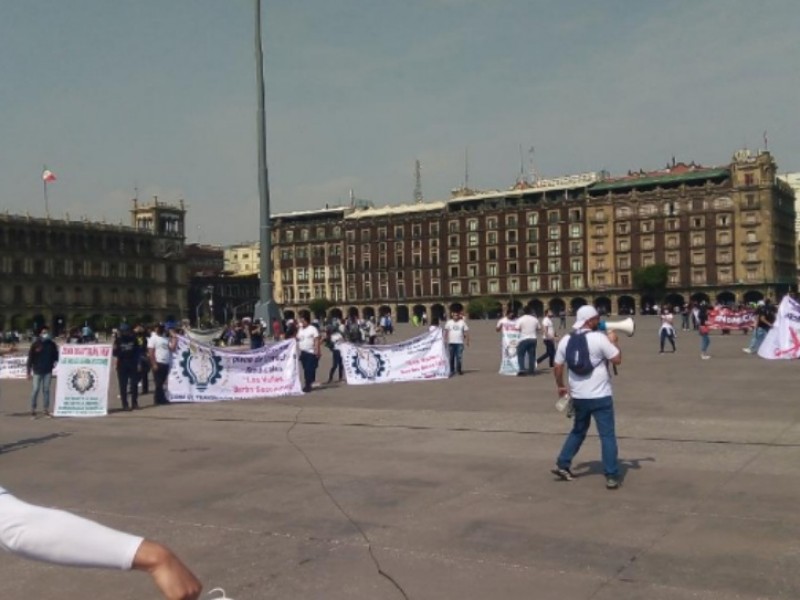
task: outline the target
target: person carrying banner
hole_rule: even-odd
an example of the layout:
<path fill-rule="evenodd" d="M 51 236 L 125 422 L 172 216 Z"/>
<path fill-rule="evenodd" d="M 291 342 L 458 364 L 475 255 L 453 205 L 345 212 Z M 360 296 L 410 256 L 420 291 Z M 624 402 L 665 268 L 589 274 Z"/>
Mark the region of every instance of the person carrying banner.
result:
<path fill-rule="evenodd" d="M 37 416 L 37 399 L 41 389 L 43 413 L 45 417 L 51 418 L 49 410 L 50 402 L 50 389 L 52 378 L 52 372 L 59 358 L 59 351 L 57 345 L 51 338 L 48 326 L 44 326 L 40 331 L 39 336 L 32 344 L 29 351 L 27 362 L 27 377 L 32 380 L 33 387 L 30 401 L 31 405 L 31 415 L 34 420 Z"/>
<path fill-rule="evenodd" d="M 463 353 L 465 345 L 469 347 L 469 327 L 463 318 L 463 314 L 459 311 L 452 311 L 450 320 L 449 318 L 444 327 L 446 343 L 449 351 L 450 376 L 452 377 L 456 371 L 459 375 L 463 375 Z"/>
<path fill-rule="evenodd" d="M 520 332 L 517 347 L 518 376 L 535 375 L 537 360 L 536 350 L 538 333 L 540 329 L 539 319 L 534 315 L 531 306 L 526 306 L 523 310 L 524 314 L 516 321 Z M 527 358 L 527 370 L 526 367 L 526 356 Z"/>
<path fill-rule="evenodd" d="M 770 329 L 772 328 L 776 318 L 776 312 L 769 298 L 758 302 L 754 317 L 754 328 L 749 346 L 743 349 L 744 352 L 750 354 L 756 354 Z"/>
<path fill-rule="evenodd" d="M 127 323 L 122 323 L 118 329 L 119 334 L 114 340 L 112 353 L 116 360 L 116 369 L 122 406 L 123 410 L 128 411 L 132 408 L 138 411 L 138 377 L 140 370 L 141 357 L 145 350 Z M 131 398 L 131 404 L 129 407 L 128 398 L 129 391 Z"/>
<path fill-rule="evenodd" d="M 174 324 L 166 324 L 170 327 L 159 324 L 148 340 L 147 346 L 154 378 L 155 387 L 154 396 L 154 404 L 158 405 L 169 404 L 166 394 L 166 387 L 173 353 L 176 349 L 178 340 L 174 332 Z"/>
<path fill-rule="evenodd" d="M 0 486 L 0 547 L 12 553 L 26 558 L 64 566 L 147 571 L 166 600 L 196 600 L 200 595 L 203 586 L 196 577 L 171 550 L 157 542 L 110 528 L 64 511 L 41 507 L 23 502 Z"/>
<path fill-rule="evenodd" d="M 299 313 L 299 328 L 296 336 L 297 340 L 299 355 L 299 359 L 303 369 L 304 377 L 304 384 L 303 391 L 307 393 L 312 390 L 321 353 L 321 341 L 320 334 L 317 328 L 310 323 L 310 312 L 302 309 Z"/>
<path fill-rule="evenodd" d="M 557 458 L 556 467 L 550 471 L 564 481 L 571 481 L 575 478 L 571 468 L 573 459 L 580 449 L 589 429 L 593 416 L 600 437 L 602 461 L 608 489 L 616 489 L 620 486 L 615 427 L 612 384 L 607 364 L 620 365 L 623 359 L 614 330 L 604 334 L 598 330 L 600 318 L 596 309 L 590 305 L 584 305 L 578 309 L 572 333 L 562 337 L 556 352 L 554 374 L 559 398 L 569 395 L 572 399 L 574 410 L 574 420 L 572 429 L 568 435 Z M 585 336 L 585 356 L 575 357 L 569 341 L 576 336 Z M 584 374 L 578 373 L 578 362 L 588 363 Z M 564 380 L 565 364 L 568 372 L 567 386 Z"/>

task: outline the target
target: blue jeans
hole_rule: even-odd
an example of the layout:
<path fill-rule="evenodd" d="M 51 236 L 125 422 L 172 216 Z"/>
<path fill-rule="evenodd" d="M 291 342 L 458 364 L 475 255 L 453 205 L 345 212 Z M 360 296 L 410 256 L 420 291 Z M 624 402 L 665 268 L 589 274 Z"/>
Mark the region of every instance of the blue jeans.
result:
<path fill-rule="evenodd" d="M 708 333 L 700 335 L 701 339 L 701 351 L 704 355 L 706 353 L 710 345 L 710 337 Z"/>
<path fill-rule="evenodd" d="M 760 327 L 756 327 L 752 336 L 751 341 L 749 345 L 749 350 L 752 352 L 756 352 L 759 348 L 767 334 L 768 330 L 764 329 Z"/>
<path fill-rule="evenodd" d="M 531 375 L 535 373 L 535 368 L 537 363 L 536 358 L 536 350 L 537 340 L 533 339 L 526 339 L 518 342 L 517 348 L 518 370 L 520 373 L 525 371 L 525 357 L 527 354 L 528 360 L 527 372 Z"/>
<path fill-rule="evenodd" d="M 455 344 L 451 343 L 449 346 L 449 353 L 450 373 L 451 375 L 456 372 L 462 373 L 462 363 L 464 344 Z"/>
<path fill-rule="evenodd" d="M 31 398 L 31 410 L 35 411 L 37 407 L 37 398 L 41 389 L 42 393 L 42 405 L 44 410 L 49 410 L 50 402 L 50 389 L 52 377 L 51 372 L 43 375 L 33 374 L 32 379 L 33 386 Z"/>
<path fill-rule="evenodd" d="M 615 430 L 613 399 L 610 395 L 602 398 L 586 399 L 573 398 L 575 414 L 573 427 L 567 438 L 557 459 L 557 467 L 570 469 L 574 456 L 578 453 L 590 427 L 592 415 L 594 417 L 601 443 L 601 452 L 604 471 L 606 476 L 618 477 L 618 451 Z"/>

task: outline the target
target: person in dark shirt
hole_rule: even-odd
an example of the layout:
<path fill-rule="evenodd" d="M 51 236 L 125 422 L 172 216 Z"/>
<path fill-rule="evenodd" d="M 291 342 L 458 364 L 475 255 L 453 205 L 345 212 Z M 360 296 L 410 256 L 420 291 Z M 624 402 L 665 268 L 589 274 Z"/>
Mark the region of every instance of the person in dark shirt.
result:
<path fill-rule="evenodd" d="M 138 400 L 138 376 L 141 366 L 141 357 L 144 351 L 139 339 L 133 333 L 127 323 L 123 323 L 118 329 L 118 335 L 113 344 L 113 355 L 116 359 L 116 367 L 123 410 L 139 409 Z M 131 407 L 128 402 L 128 390 L 130 391 L 131 401 Z"/>
<path fill-rule="evenodd" d="M 42 393 L 42 406 L 46 417 L 51 417 L 49 409 L 50 405 L 50 391 L 53 369 L 59 358 L 58 347 L 51 338 L 49 328 L 45 326 L 40 330 L 39 337 L 31 344 L 27 362 L 27 377 L 32 380 L 33 385 L 31 399 L 31 412 L 32 418 L 37 418 L 37 401 L 40 389 Z"/>

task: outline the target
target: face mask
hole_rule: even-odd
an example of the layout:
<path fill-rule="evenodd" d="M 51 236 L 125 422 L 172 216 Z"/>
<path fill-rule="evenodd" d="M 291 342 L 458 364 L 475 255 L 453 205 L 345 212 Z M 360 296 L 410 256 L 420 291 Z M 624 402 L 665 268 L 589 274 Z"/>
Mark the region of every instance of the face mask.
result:
<path fill-rule="evenodd" d="M 41 339 L 44 340 L 49 340 L 51 337 L 49 333 L 42 333 L 41 335 Z"/>

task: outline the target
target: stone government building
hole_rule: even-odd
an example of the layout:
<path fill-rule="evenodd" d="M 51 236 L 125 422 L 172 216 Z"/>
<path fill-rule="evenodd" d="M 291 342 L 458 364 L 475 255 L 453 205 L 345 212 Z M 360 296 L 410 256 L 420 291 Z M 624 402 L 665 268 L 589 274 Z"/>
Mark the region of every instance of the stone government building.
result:
<path fill-rule="evenodd" d="M 187 312 L 187 287 L 184 251 L 184 205 L 170 206 L 154 198 L 152 203 L 141 205 L 134 200 L 131 226 L 113 225 L 87 221 L 0 214 L 0 330 L 25 331 L 47 325 L 57 332 L 89 323 L 96 331 L 116 327 L 122 320 L 150 322 L 182 318 Z"/>
<path fill-rule="evenodd" d="M 486 295 L 516 306 L 530 305 L 536 310 L 572 310 L 589 302 L 610 313 L 633 313 L 663 300 L 638 294 L 632 283 L 635 268 L 662 263 L 669 267 L 667 302 L 678 306 L 695 299 L 713 302 L 752 302 L 766 297 L 777 298 L 797 285 L 794 193 L 787 184 L 776 178 L 776 165 L 770 152 L 737 151 L 729 165 L 712 168 L 675 162 L 661 171 L 630 173 L 622 178 L 592 173 L 518 184 L 508 191 L 477 192 L 467 189 L 455 190 L 451 200 L 381 208 L 339 207 L 274 215 L 272 238 L 276 301 L 286 309 L 297 310 L 316 297 L 332 300 L 337 314 L 355 310 L 367 316 L 390 310 L 400 322 L 408 320 L 411 314 L 442 314 L 449 303 Z"/>

